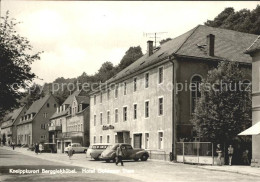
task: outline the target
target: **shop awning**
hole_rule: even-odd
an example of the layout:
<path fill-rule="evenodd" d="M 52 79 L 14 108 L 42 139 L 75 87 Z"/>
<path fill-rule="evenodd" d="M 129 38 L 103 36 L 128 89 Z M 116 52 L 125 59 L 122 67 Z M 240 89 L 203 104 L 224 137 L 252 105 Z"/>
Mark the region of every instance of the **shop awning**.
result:
<path fill-rule="evenodd" d="M 258 122 L 249 128 L 242 132 L 237 135 L 256 135 L 260 134 L 260 121 Z"/>

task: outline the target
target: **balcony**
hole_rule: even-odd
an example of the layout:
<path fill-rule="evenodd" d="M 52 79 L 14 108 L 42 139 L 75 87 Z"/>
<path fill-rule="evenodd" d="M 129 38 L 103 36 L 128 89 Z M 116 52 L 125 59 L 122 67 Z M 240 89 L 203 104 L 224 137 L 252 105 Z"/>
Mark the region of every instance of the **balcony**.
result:
<path fill-rule="evenodd" d="M 62 129 L 62 127 L 60 126 L 49 126 L 49 131 L 61 131 Z"/>
<path fill-rule="evenodd" d="M 57 138 L 68 138 L 79 137 L 83 137 L 84 135 L 84 133 L 83 132 L 79 132 L 75 131 L 76 132 L 67 132 L 59 133 L 57 136 Z"/>

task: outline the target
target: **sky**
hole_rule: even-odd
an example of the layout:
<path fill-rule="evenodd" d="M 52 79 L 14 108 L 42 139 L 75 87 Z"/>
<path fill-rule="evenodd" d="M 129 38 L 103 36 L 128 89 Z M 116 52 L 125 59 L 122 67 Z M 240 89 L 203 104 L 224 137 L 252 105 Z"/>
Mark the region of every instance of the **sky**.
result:
<path fill-rule="evenodd" d="M 17 30 L 20 35 L 27 37 L 33 47 L 34 52 L 44 51 L 41 55 L 41 59 L 32 64 L 32 71 L 43 80 L 36 79 L 35 83 L 53 82 L 57 77 L 72 78 L 79 76 L 84 72 L 90 75 L 96 73 L 104 61 L 109 61 L 116 65 L 118 64 L 125 53 L 131 46 L 141 46 L 143 53 L 146 53 L 146 41 L 155 39 L 150 36 L 145 36 L 145 33 L 166 32 L 158 35 L 158 40 L 164 39 L 169 37 L 173 38 L 182 34 L 188 31 L 196 26 L 214 18 L 227 7 L 233 7 L 237 11 L 244 8 L 253 10 L 260 2 L 254 1 L 216 1 L 208 2 L 193 1 L 189 2 L 153 1 L 152 2 L 144 1 L 135 2 L 129 1 L 110 2 L 98 1 L 41 1 L 1 0 L 1 15 L 3 16 L 8 9 L 10 12 L 10 16 L 22 23 L 17 26 Z"/>

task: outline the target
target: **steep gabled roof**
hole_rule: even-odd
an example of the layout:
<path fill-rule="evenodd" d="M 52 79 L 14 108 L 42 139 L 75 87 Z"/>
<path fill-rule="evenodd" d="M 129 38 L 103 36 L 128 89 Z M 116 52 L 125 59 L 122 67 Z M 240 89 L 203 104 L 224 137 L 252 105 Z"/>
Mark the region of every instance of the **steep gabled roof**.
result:
<path fill-rule="evenodd" d="M 258 38 L 253 42 L 253 44 L 244 52 L 248 54 L 253 53 L 258 50 L 260 50 L 260 36 L 256 37 Z"/>
<path fill-rule="evenodd" d="M 34 113 L 38 113 L 40 110 L 50 97 L 52 95 L 47 94 L 49 95 L 47 95 L 44 97 L 37 100 L 33 102 L 29 109 L 27 111 L 25 115 Z"/>
<path fill-rule="evenodd" d="M 76 99 L 78 104 L 89 104 L 89 97 L 83 96 L 75 96 Z"/>
<path fill-rule="evenodd" d="M 164 60 L 170 56 L 184 56 L 198 58 L 198 59 L 202 58 L 216 60 L 226 60 L 247 63 L 251 63 L 251 59 L 249 55 L 244 54 L 244 52 L 252 43 L 257 37 L 257 35 L 239 32 L 231 30 L 210 27 L 203 25 L 199 25 L 187 32 L 165 43 L 156 49 L 150 57 L 146 54 L 124 69 L 118 73 L 113 77 L 106 82 L 111 83 L 126 76 L 131 74 Z M 207 55 L 205 48 L 202 47 L 207 44 L 207 40 L 206 36 L 210 34 L 215 35 L 215 45 L 214 56 Z"/>
<path fill-rule="evenodd" d="M 4 118 L 3 122 L 7 122 L 11 120 L 12 120 L 12 123 L 9 124 L 4 126 L 5 128 L 8 127 L 12 126 L 22 111 L 26 106 L 23 106 L 19 108 L 14 110 L 6 115 Z"/>

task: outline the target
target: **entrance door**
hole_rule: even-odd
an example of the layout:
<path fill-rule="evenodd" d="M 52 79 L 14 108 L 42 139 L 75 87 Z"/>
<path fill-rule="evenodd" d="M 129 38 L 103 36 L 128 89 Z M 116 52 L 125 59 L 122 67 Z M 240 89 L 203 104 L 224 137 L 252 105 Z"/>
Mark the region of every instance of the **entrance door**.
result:
<path fill-rule="evenodd" d="M 134 148 L 141 148 L 142 146 L 142 134 L 134 134 Z"/>
<path fill-rule="evenodd" d="M 118 143 L 124 143 L 123 134 L 123 132 L 119 132 L 118 131 L 117 136 Z"/>

